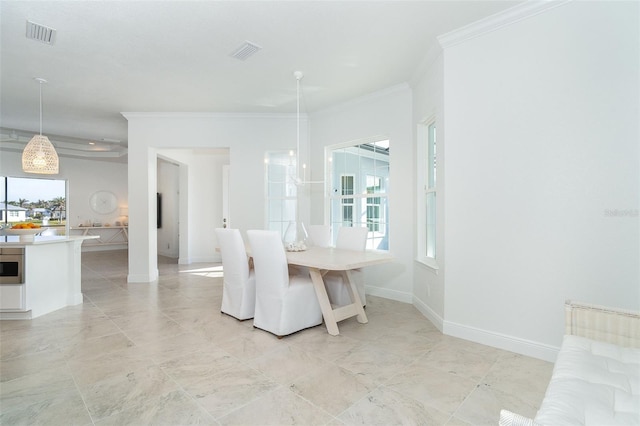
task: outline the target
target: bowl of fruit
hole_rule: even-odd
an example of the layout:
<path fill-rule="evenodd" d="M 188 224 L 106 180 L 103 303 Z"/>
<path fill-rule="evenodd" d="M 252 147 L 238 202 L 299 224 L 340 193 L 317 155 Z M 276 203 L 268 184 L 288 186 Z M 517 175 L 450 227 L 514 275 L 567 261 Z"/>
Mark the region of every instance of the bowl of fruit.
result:
<path fill-rule="evenodd" d="M 38 224 L 28 222 L 24 223 L 19 223 L 15 224 L 11 227 L 4 230 L 7 235 L 17 235 L 21 237 L 19 238 L 25 240 L 32 239 L 37 234 L 41 233 L 47 229 Z"/>

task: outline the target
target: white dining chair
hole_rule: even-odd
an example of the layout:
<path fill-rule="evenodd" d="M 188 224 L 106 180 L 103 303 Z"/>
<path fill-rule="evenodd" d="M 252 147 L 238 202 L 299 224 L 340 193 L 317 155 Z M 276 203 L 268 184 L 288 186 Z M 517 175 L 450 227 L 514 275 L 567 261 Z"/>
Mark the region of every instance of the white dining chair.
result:
<path fill-rule="evenodd" d="M 223 267 L 223 294 L 221 308 L 221 312 L 240 320 L 250 319 L 254 317 L 255 307 L 256 283 L 254 271 L 249 266 L 249 261 L 241 234 L 238 229 L 216 228 L 215 233 L 219 244 Z"/>
<path fill-rule="evenodd" d="M 274 231 L 258 230 L 248 230 L 247 234 L 251 248 L 256 276 L 256 300 L 254 322 L 254 327 L 270 332 L 280 338 L 301 330 L 322 324 L 322 312 L 309 274 L 290 275 L 285 252 L 280 234 Z"/>
<path fill-rule="evenodd" d="M 339 228 L 335 247 L 339 249 L 359 251 L 364 251 L 366 247 L 366 243 L 368 232 L 368 228 L 364 227 L 343 227 Z M 330 272 L 324 276 L 325 285 L 331 305 L 341 306 L 353 303 L 351 297 L 340 273 Z M 363 306 L 366 306 L 366 298 L 363 271 L 359 269 L 351 270 L 351 278 L 354 282 Z"/>
<path fill-rule="evenodd" d="M 309 237 L 311 241 L 311 245 L 319 247 L 329 247 L 331 244 L 331 233 L 330 226 L 326 225 L 310 225 L 308 228 Z"/>

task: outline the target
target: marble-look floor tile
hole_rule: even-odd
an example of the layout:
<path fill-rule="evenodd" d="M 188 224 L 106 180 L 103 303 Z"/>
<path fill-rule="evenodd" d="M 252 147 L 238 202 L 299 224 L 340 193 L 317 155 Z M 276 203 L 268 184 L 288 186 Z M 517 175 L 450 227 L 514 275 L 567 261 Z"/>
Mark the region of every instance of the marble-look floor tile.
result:
<path fill-rule="evenodd" d="M 499 419 L 500 409 L 505 408 L 533 419 L 538 409 L 530 403 L 525 401 L 516 394 L 503 392 L 488 385 L 484 384 L 478 386 L 466 399 L 457 410 L 455 414 L 456 417 L 475 425 L 496 425 L 496 419 Z"/>
<path fill-rule="evenodd" d="M 136 311 L 127 311 L 117 314 L 112 313 L 109 317 L 113 323 L 123 331 L 136 328 L 143 324 L 144 324 L 170 318 L 159 310 L 145 307 L 146 308 Z"/>
<path fill-rule="evenodd" d="M 5 425 L 69 425 L 88 426 L 93 424 L 92 420 L 78 391 L 74 388 L 70 388 L 66 390 L 53 392 L 45 399 L 34 400 L 29 404 L 21 404 L 17 407 L 3 403 L 0 412 L 0 424 Z"/>
<path fill-rule="evenodd" d="M 446 344 L 438 343 L 416 362 L 422 365 L 426 365 L 461 377 L 472 379 L 476 382 L 485 376 L 498 359 L 498 355 L 493 352 L 486 353 L 471 351 L 464 349 L 453 350 Z"/>
<path fill-rule="evenodd" d="M 286 386 L 293 381 L 314 373 L 321 369 L 326 368 L 329 364 L 311 353 L 300 349 L 297 347 L 281 342 L 281 344 L 260 356 L 247 361 L 248 365 L 263 373 L 279 383 Z"/>
<path fill-rule="evenodd" d="M 459 418 L 454 415 L 446 422 L 446 426 L 472 426 L 472 423 L 467 422 Z M 491 425 L 495 426 L 495 422 Z"/>
<path fill-rule="evenodd" d="M 376 387 L 374 381 L 369 378 L 356 374 L 337 366 L 329 366 L 303 378 L 294 382 L 290 387 L 291 390 L 320 407 L 334 416 L 338 415 L 356 401 L 363 397 Z"/>
<path fill-rule="evenodd" d="M 55 328 L 54 331 L 55 336 L 59 339 L 61 346 L 70 346 L 86 340 L 120 333 L 121 331 L 115 324 L 107 319 L 102 319 L 98 320 L 92 320 L 88 321 L 83 324 L 63 325 Z"/>
<path fill-rule="evenodd" d="M 334 361 L 338 358 L 342 357 L 366 343 L 340 334 L 336 336 L 329 335 L 326 330 L 320 327 L 311 329 L 307 330 L 303 333 L 297 333 L 287 338 L 287 342 L 312 353 L 316 356 L 330 362 Z"/>
<path fill-rule="evenodd" d="M 149 341 L 142 344 L 136 345 L 156 363 L 161 363 L 177 357 L 196 352 L 208 346 L 211 342 L 196 334 L 188 332 L 158 340 Z"/>
<path fill-rule="evenodd" d="M 276 389 L 219 419 L 221 425 L 253 425 L 257 426 L 276 425 L 299 425 L 303 426 L 326 425 L 333 417 L 320 408 L 315 406 L 284 387 L 280 387 Z"/>
<path fill-rule="evenodd" d="M 60 343 L 51 329 L 38 328 L 33 330 L 25 331 L 14 330 L 10 332 L 3 333 L 0 348 L 0 359 L 4 360 L 33 353 L 55 350 L 60 347 Z"/>
<path fill-rule="evenodd" d="M 360 377 L 366 377 L 378 384 L 383 384 L 400 372 L 414 359 L 409 356 L 403 355 L 383 349 L 373 343 L 367 343 L 343 355 L 335 360 L 335 364 L 352 372 Z"/>
<path fill-rule="evenodd" d="M 496 389 L 508 394 L 516 394 L 525 401 L 528 401 L 539 407 L 536 403 L 542 400 L 552 375 L 553 363 L 548 362 L 516 354 L 509 353 L 499 358 L 483 380 L 483 383 L 490 385 L 492 389 Z"/>
<path fill-rule="evenodd" d="M 130 346 L 121 350 L 108 352 L 98 355 L 92 358 L 87 358 L 69 359 L 68 364 L 69 368 L 77 385 L 83 387 L 96 383 L 115 376 L 122 376 L 152 365 L 147 353 L 135 346 Z"/>
<path fill-rule="evenodd" d="M 378 425 L 382 426 L 401 425 L 444 425 L 449 419 L 449 415 L 396 392 L 385 387 L 381 386 L 354 404 L 339 416 L 339 419 L 348 425 Z"/>
<path fill-rule="evenodd" d="M 396 332 L 382 335 L 377 339 L 369 343 L 369 346 L 378 348 L 404 356 L 414 357 L 418 357 L 426 353 L 434 348 L 438 342 L 438 340 L 431 340 L 427 337 L 408 332 L 410 333 L 404 332 Z"/>
<path fill-rule="evenodd" d="M 0 385 L 0 406 L 4 414 L 18 410 L 28 410 L 30 407 L 40 403 L 59 399 L 61 395 L 77 392 L 76 386 L 70 374 L 66 368 L 55 368 L 41 371 L 35 374 L 25 376 L 12 380 L 4 382 Z"/>
<path fill-rule="evenodd" d="M 147 321 L 138 323 L 137 327 L 131 327 L 123 332 L 135 345 L 142 345 L 182 334 L 186 331 L 186 330 L 173 320 L 167 317 L 164 317 L 153 320 L 148 319 Z"/>
<path fill-rule="evenodd" d="M 160 368 L 183 387 L 213 376 L 230 369 L 238 369 L 243 367 L 242 363 L 237 359 L 224 350 L 218 348 L 213 344 L 196 352 L 174 358 L 160 364 Z"/>
<path fill-rule="evenodd" d="M 49 370 L 66 370 L 66 358 L 63 352 L 57 349 L 43 351 L 32 353 L 28 353 L 22 356 L 13 357 L 5 360 L 0 360 L 0 382 L 4 382 L 25 376 L 35 374 Z"/>
<path fill-rule="evenodd" d="M 393 390 L 416 400 L 424 404 L 438 409 L 448 414 L 453 414 L 463 401 L 476 387 L 476 381 L 434 368 L 427 364 L 414 363 L 388 381 L 385 386 Z"/>
<path fill-rule="evenodd" d="M 459 426 L 478 424 L 497 424 L 499 407 L 532 416 L 542 400 L 552 368 L 551 364 L 441 334 L 412 304 L 367 295 L 367 324 L 359 324 L 354 317 L 339 323 L 340 335 L 331 337 L 323 325 L 279 339 L 267 332 L 253 328 L 253 320 L 239 321 L 220 312 L 223 272 L 220 264 L 178 265 L 176 259 L 158 257 L 159 280 L 153 283 L 127 283 L 127 250 L 83 252 L 82 265 L 84 302 L 28 321 L 0 321 L 0 424 L 87 425 L 268 425 L 429 424 Z"/>
<path fill-rule="evenodd" d="M 82 396 L 93 419 L 98 420 L 130 409 L 137 410 L 151 399 L 160 398 L 177 389 L 177 384 L 172 380 L 157 366 L 148 366 L 125 374 L 115 375 L 87 386 L 80 388 Z"/>
<path fill-rule="evenodd" d="M 142 403 L 132 408 L 124 410 L 113 415 L 99 420 L 95 424 L 100 426 L 143 425 L 173 426 L 178 425 L 182 426 L 197 425 L 216 425 L 218 424 L 205 410 L 198 406 L 196 402 L 182 391 L 176 390 L 162 395 L 156 398 L 145 399 Z"/>
<path fill-rule="evenodd" d="M 71 360 L 92 359 L 99 357 L 110 352 L 114 352 L 125 349 L 134 345 L 125 335 L 120 332 L 118 333 L 99 337 L 76 341 L 63 348 L 67 357 Z"/>
<path fill-rule="evenodd" d="M 234 356 L 242 360 L 249 360 L 260 356 L 266 352 L 280 346 L 284 339 L 279 339 L 274 335 L 258 329 L 253 329 L 248 333 L 243 334 L 232 339 L 220 342 L 220 347 Z"/>
<path fill-rule="evenodd" d="M 216 419 L 222 417 L 273 390 L 279 386 L 277 383 L 256 370 L 244 366 L 236 369 L 231 369 L 191 384 L 184 387 L 185 391 L 195 399 L 199 405 L 209 412 Z"/>

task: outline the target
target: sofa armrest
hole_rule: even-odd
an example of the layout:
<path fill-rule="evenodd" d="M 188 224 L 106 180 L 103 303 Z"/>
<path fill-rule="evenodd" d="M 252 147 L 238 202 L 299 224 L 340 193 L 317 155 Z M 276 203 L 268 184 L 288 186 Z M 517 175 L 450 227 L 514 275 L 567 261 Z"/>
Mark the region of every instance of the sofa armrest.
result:
<path fill-rule="evenodd" d="M 520 415 L 504 409 L 503 408 L 500 412 L 499 426 L 540 426 L 534 422 L 533 419 Z"/>
<path fill-rule="evenodd" d="M 614 344 L 625 347 L 640 348 L 640 312 L 602 306 L 567 300 L 565 304 L 565 334 L 579 336 L 598 341 Z"/>

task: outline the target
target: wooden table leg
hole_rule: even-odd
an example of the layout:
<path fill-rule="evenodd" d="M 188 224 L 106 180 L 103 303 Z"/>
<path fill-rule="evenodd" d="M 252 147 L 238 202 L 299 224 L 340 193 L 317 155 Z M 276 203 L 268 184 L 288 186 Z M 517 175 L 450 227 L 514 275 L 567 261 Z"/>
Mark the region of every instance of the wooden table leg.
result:
<path fill-rule="evenodd" d="M 368 319 L 365 312 L 354 281 L 352 277 L 351 271 L 347 270 L 348 271 L 342 271 L 342 275 L 345 286 L 346 285 L 355 309 L 357 313 L 357 321 L 360 323 L 367 323 Z"/>
<path fill-rule="evenodd" d="M 320 305 L 323 316 L 328 333 L 332 335 L 339 335 L 338 325 L 333 312 L 324 283 L 321 272 L 315 268 L 309 268 L 309 272 L 314 286 L 318 301 Z"/>

